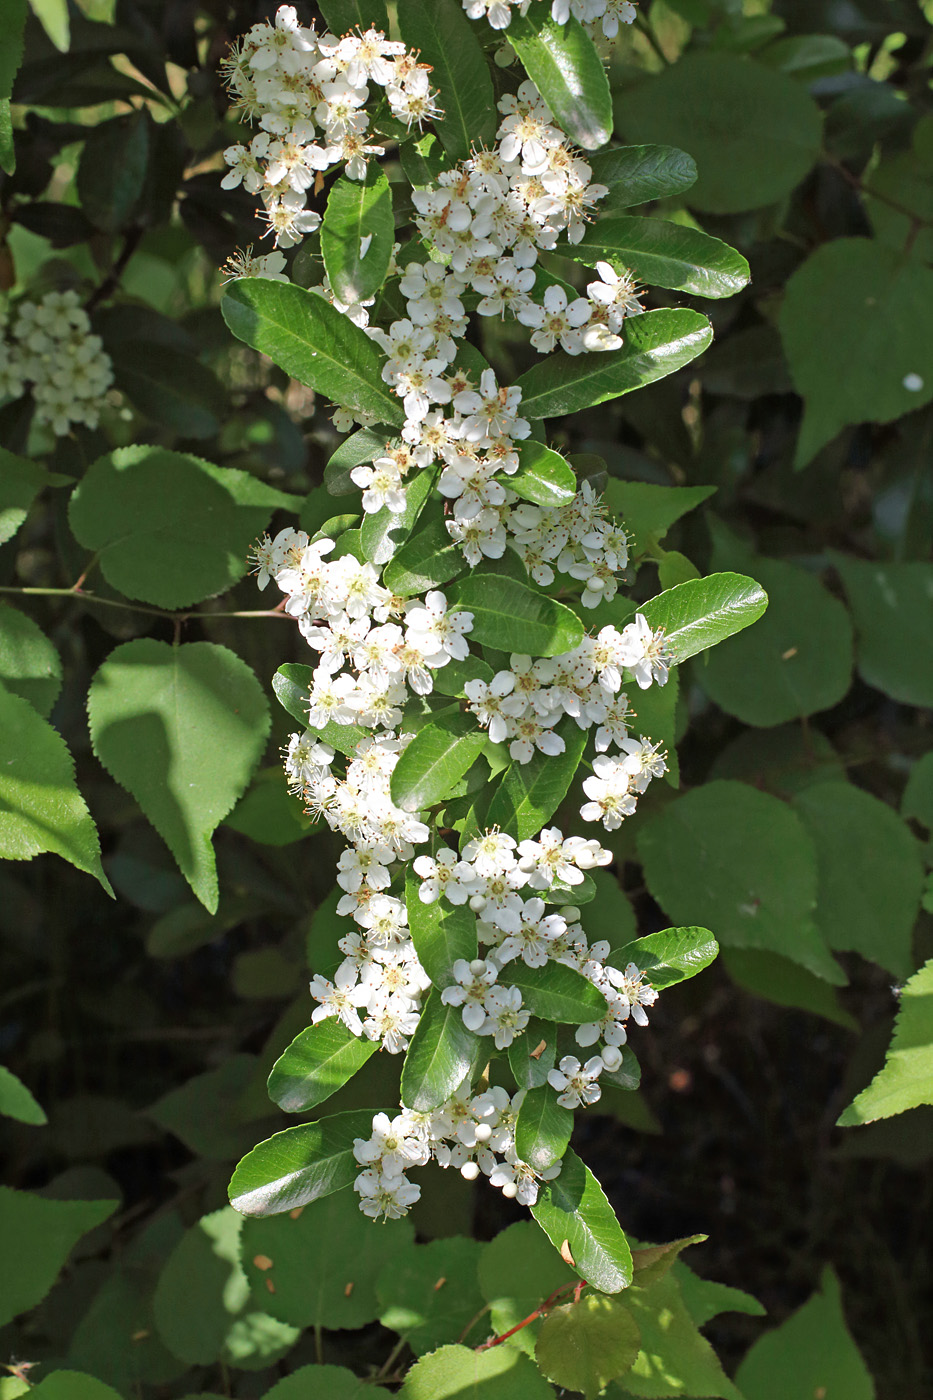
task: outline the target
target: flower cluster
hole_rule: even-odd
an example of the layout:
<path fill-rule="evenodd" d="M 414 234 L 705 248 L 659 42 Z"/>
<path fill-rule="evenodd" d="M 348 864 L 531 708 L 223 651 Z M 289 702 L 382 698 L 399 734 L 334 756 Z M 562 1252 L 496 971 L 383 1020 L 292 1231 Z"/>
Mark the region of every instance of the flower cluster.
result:
<path fill-rule="evenodd" d="M 636 7 L 630 0 L 550 0 L 550 12 L 553 22 L 564 25 L 573 17 L 593 34 L 602 33 L 606 38 L 613 39 L 618 35 L 620 25 L 632 24 L 636 17 Z M 514 9 L 522 16 L 526 15 L 532 3 L 541 4 L 548 0 L 461 0 L 469 18 L 476 20 L 486 18 L 492 28 L 502 30 L 509 27 Z"/>
<path fill-rule="evenodd" d="M 37 301 L 20 301 L 9 324 L 10 335 L 0 340 L 0 398 L 18 398 L 30 390 L 36 406 L 35 422 L 49 426 L 57 436 L 67 435 L 75 423 L 95 428 L 113 382 L 112 363 L 99 337 L 91 333 L 90 321 L 75 291 L 52 292 Z M 0 309 L 0 335 L 7 330 L 7 314 Z"/>
<path fill-rule="evenodd" d="M 362 1169 L 353 1186 L 361 1197 L 361 1210 L 372 1218 L 401 1218 L 420 1197 L 420 1187 L 407 1179 L 406 1171 L 434 1160 L 444 1167 L 456 1167 L 467 1180 L 475 1180 L 481 1172 L 508 1197 L 528 1206 L 536 1204 L 540 1182 L 552 1180 L 561 1172 L 559 1162 L 539 1173 L 517 1156 L 515 1145 L 515 1126 L 525 1090 L 511 1096 L 498 1085 L 473 1095 L 466 1079 L 454 1095 L 438 1109 L 424 1114 L 405 1109 L 391 1121 L 385 1112 L 374 1116 L 372 1137 L 354 1141 L 354 1154 Z"/>
<path fill-rule="evenodd" d="M 229 190 L 239 185 L 262 198 L 265 219 L 278 247 L 290 248 L 320 225 L 321 216 L 306 207 L 309 190 L 320 190 L 324 171 L 343 164 L 350 179 L 364 179 L 369 157 L 384 155 L 384 146 L 370 143 L 370 119 L 365 109 L 371 83 L 383 90 L 392 117 L 410 127 L 437 113 L 426 65 L 419 64 L 413 54 L 374 28 L 339 38 L 299 24 L 294 6 L 282 6 L 276 13 L 274 24 L 263 22 L 253 26 L 231 53 L 225 64 L 226 81 L 244 119 L 258 122 L 261 129 L 248 145 L 236 144 L 226 149 L 223 157 L 230 168 L 221 185 Z"/>

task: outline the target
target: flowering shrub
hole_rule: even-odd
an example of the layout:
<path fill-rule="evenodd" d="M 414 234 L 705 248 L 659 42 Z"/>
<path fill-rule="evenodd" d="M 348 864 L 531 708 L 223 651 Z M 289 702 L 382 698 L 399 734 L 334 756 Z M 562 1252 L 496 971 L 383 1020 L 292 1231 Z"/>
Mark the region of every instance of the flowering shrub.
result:
<path fill-rule="evenodd" d="M 925 1373 L 905 1300 L 921 1281 L 902 1244 L 923 1226 L 904 1176 L 924 1165 L 931 1094 L 927 886 L 930 534 L 922 472 L 930 423 L 929 118 L 923 107 L 931 6 L 856 0 L 843 13 L 789 1 L 345 0 L 197 9 L 184 0 L 11 1 L 0 61 L 0 908 L 3 1028 L 0 1111 L 11 1119 L 10 1187 L 0 1188 L 0 1400 L 173 1400 L 373 1394 L 539 1400 L 557 1394 L 865 1397 L 883 1393 L 920 1394 Z"/>

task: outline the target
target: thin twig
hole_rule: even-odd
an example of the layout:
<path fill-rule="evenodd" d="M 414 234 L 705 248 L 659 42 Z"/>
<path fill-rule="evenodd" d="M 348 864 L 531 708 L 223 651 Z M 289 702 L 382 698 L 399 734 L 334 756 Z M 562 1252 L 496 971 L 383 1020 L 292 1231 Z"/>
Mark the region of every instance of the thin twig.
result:
<path fill-rule="evenodd" d="M 28 596 L 67 597 L 79 602 L 89 602 L 116 609 L 158 617 L 182 624 L 193 619 L 236 618 L 250 619 L 277 618 L 291 621 L 290 617 L 281 610 L 281 605 L 269 610 L 241 610 L 189 611 L 177 612 L 104 597 L 74 586 L 69 588 L 0 586 L 0 594 Z"/>

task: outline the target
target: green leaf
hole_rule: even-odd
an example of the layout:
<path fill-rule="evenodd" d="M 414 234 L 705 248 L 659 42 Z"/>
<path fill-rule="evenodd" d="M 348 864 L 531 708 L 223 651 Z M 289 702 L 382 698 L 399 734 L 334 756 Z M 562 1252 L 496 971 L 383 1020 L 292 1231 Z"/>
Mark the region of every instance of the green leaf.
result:
<path fill-rule="evenodd" d="M 173 429 L 185 438 L 208 438 L 217 434 L 230 411 L 229 400 L 225 389 L 213 371 L 188 352 L 171 345 L 125 338 L 121 340 L 113 359 L 115 384 L 139 411 L 155 423 Z"/>
<path fill-rule="evenodd" d="M 836 76 L 852 69 L 852 54 L 848 45 L 839 37 L 829 34 L 807 34 L 790 36 L 776 40 L 758 53 L 757 57 L 760 62 L 808 84 L 821 78 Z"/>
<path fill-rule="evenodd" d="M 633 962 L 645 976 L 645 980 L 659 991 L 698 974 L 711 964 L 718 954 L 718 943 L 704 927 L 670 928 L 635 940 L 615 950 L 610 956 L 611 964 L 621 969 Z"/>
<path fill-rule="evenodd" d="M 352 480 L 350 473 L 355 466 L 369 462 L 385 453 L 389 433 L 377 427 L 360 429 L 345 439 L 329 458 L 324 473 L 324 483 L 331 496 L 355 496 L 359 489 Z"/>
<path fill-rule="evenodd" d="M 438 176 L 443 170 L 451 168 L 452 161 L 435 135 L 429 132 L 417 140 L 405 142 L 399 147 L 399 158 L 406 177 L 414 188 L 426 188 L 436 184 Z M 413 248 L 410 243 L 406 248 Z"/>
<path fill-rule="evenodd" d="M 114 894 L 102 868 L 97 831 L 85 803 L 76 786 L 73 759 L 62 737 L 26 700 L 0 686 L 0 857 L 11 860 L 29 860 L 43 852 L 53 852 L 96 878 L 109 894 Z"/>
<path fill-rule="evenodd" d="M 716 486 L 672 487 L 639 481 L 627 481 L 611 478 L 606 487 L 605 498 L 612 512 L 619 517 L 632 537 L 634 554 L 641 554 L 660 541 L 676 521 L 715 494 Z"/>
<path fill-rule="evenodd" d="M 592 267 L 598 259 L 608 262 L 619 272 L 631 271 L 644 283 L 683 291 L 710 298 L 721 298 L 733 295 L 748 283 L 750 275 L 747 260 L 729 245 L 694 228 L 658 219 L 620 215 L 605 217 L 588 226 L 582 239 L 568 250 L 575 260 Z"/>
<path fill-rule="evenodd" d="M 353 1141 L 359 1137 L 367 1139 L 372 1135 L 372 1109 L 334 1115 L 316 1122 L 288 1128 L 259 1144 L 239 1162 L 229 1185 L 229 1200 L 236 1210 L 247 1216 L 271 1215 L 296 1209 L 351 1184 L 359 1172 L 359 1164 L 353 1154 Z"/>
<path fill-rule="evenodd" d="M 779 1006 L 791 1007 L 821 1016 L 850 1031 L 861 1029 L 856 1019 L 842 1008 L 836 990 L 797 963 L 773 953 L 755 949 L 731 948 L 722 951 L 722 963 L 730 977 L 743 990 Z"/>
<path fill-rule="evenodd" d="M 477 1270 L 481 1292 L 489 1304 L 492 1328 L 499 1334 L 509 1331 L 535 1311 L 545 1299 L 562 1286 L 578 1283 L 578 1276 L 550 1245 L 541 1231 L 532 1221 L 524 1220 L 506 1227 L 487 1245 Z M 509 1341 L 509 1347 L 513 1346 L 534 1355 L 535 1341 L 541 1325 L 536 1321 L 517 1331 Z"/>
<path fill-rule="evenodd" d="M 726 1311 L 737 1312 L 752 1316 L 765 1316 L 766 1310 L 758 1300 L 742 1290 L 707 1279 L 700 1278 L 679 1258 L 674 1264 L 671 1271 L 678 1283 L 682 1299 L 696 1326 L 701 1328 L 711 1319 Z"/>
<path fill-rule="evenodd" d="M 0 1257 L 4 1263 L 0 1275 L 0 1325 L 5 1325 L 18 1315 L 36 1306 L 49 1291 L 78 1239 L 111 1216 L 120 1203 L 115 1200 L 56 1200 L 0 1186 Z"/>
<path fill-rule="evenodd" d="M 337 36 L 342 36 L 360 27 L 364 32 L 371 27 L 381 30 L 384 35 L 389 36 L 389 20 L 385 0 L 319 0 L 319 6 L 329 30 Z"/>
<path fill-rule="evenodd" d="M 174 1355 L 191 1366 L 220 1364 L 259 1371 L 278 1362 L 299 1338 L 298 1330 L 255 1308 L 247 1280 L 240 1263 L 240 1243 L 245 1223 L 242 1216 L 228 1206 L 202 1217 L 175 1245 L 160 1274 L 153 1301 L 154 1317 L 161 1339 Z"/>
<path fill-rule="evenodd" d="M 444 115 L 433 123 L 437 134 L 451 158 L 456 161 L 467 159 L 474 146 L 491 147 L 494 143 L 497 119 L 492 78 L 475 30 L 458 0 L 398 0 L 398 21 L 403 40 L 412 48 L 420 51 L 422 61 L 431 65 L 431 84 L 439 89 L 438 103 Z"/>
<path fill-rule="evenodd" d="M 448 795 L 480 755 L 487 741 L 487 732 L 478 726 L 475 716 L 462 711 L 440 716 L 420 730 L 403 751 L 391 776 L 390 790 L 393 803 L 410 812 L 417 812 L 431 807 Z"/>
<path fill-rule="evenodd" d="M 551 756 L 536 751 L 527 764 L 511 763 L 489 808 L 488 819 L 490 825 L 497 825 L 519 840 L 530 839 L 537 834 L 558 809 L 574 779 L 586 746 L 587 732 L 579 727 L 568 715 L 555 728 L 555 733 L 564 740 L 565 748 L 563 754 Z"/>
<path fill-rule="evenodd" d="M 453 1095 L 463 1081 L 475 1072 L 488 1050 L 489 1042 L 481 1039 L 464 1025 L 460 1007 L 442 1005 L 440 991 L 431 991 L 423 1005 L 419 1022 L 409 1044 L 402 1069 L 401 1084 L 401 1099 L 405 1107 L 420 1112 L 427 1112 L 438 1107 Z"/>
<path fill-rule="evenodd" d="M 612 950 L 634 941 L 637 933 L 637 925 L 634 910 L 630 901 L 621 888 L 615 874 L 603 869 L 596 869 L 588 874 L 595 887 L 595 895 L 586 912 L 586 931 L 590 942 L 607 941 Z"/>
<path fill-rule="evenodd" d="M 664 628 L 665 645 L 675 666 L 751 625 L 764 613 L 768 603 L 767 595 L 753 579 L 735 573 L 722 573 L 680 584 L 641 605 L 639 609 L 653 629 Z"/>
<path fill-rule="evenodd" d="M 606 1393 L 610 1400 L 621 1400 L 622 1396 L 667 1397 L 696 1396 L 721 1397 L 725 1400 L 743 1400 L 743 1396 L 726 1376 L 711 1346 L 699 1332 L 681 1295 L 675 1272 L 676 1268 L 646 1289 L 635 1285 L 626 1292 L 623 1301 L 638 1325 L 641 1336 L 641 1349 L 632 1367 L 619 1382 L 612 1383 Z"/>
<path fill-rule="evenodd" d="M 924 876 L 918 845 L 903 821 L 883 802 L 848 782 L 817 783 L 798 793 L 793 803 L 813 841 L 817 858 L 818 880 L 816 923 L 832 949 L 857 952 L 900 978 L 908 977 L 914 965 L 911 953 L 913 929 L 919 908 Z"/>
<path fill-rule="evenodd" d="M 647 1245 L 633 1249 L 634 1283 L 640 1287 L 648 1287 L 666 1276 L 684 1248 L 697 1243 L 702 1243 L 709 1239 L 707 1235 L 699 1234 L 672 1241 L 662 1245 Z"/>
<path fill-rule="evenodd" d="M 310 386 L 335 403 L 375 415 L 378 420 L 399 425 L 405 420 L 401 403 L 380 378 L 384 358 L 366 334 L 320 295 L 295 285 L 252 277 L 236 282 L 224 296 L 220 307 L 228 327 L 237 338 L 268 356 L 292 377 Z"/>
<path fill-rule="evenodd" d="M 540 1174 L 562 1158 L 570 1141 L 574 1123 L 574 1112 L 557 1103 L 557 1092 L 548 1082 L 528 1090 L 521 1105 L 516 1124 L 516 1150 L 518 1157 Z"/>
<path fill-rule="evenodd" d="M 638 145 L 614 148 L 596 153 L 589 158 L 593 181 L 608 186 L 608 193 L 597 205 L 598 216 L 620 209 L 634 206 L 650 201 L 672 197 L 690 188 L 698 179 L 696 165 L 691 155 L 674 147 L 662 145 Z"/>
<path fill-rule="evenodd" d="M 742 636 L 730 639 L 712 655 L 697 677 L 705 692 L 726 712 L 751 725 L 773 726 L 824 710 L 839 702 L 850 688 L 853 659 L 852 625 L 845 607 L 825 589 L 813 575 L 784 561 L 751 557 L 740 556 L 741 566 L 749 569 L 767 594 L 768 608 L 760 624 Z"/>
<path fill-rule="evenodd" d="M 399 596 L 409 597 L 443 585 L 465 571 L 467 566 L 460 548 L 451 540 L 443 520 L 439 518 L 411 537 L 385 567 L 384 584 Z"/>
<path fill-rule="evenodd" d="M 578 1024 L 601 1020 L 607 1013 L 606 999 L 600 991 L 580 973 L 560 963 L 550 962 L 542 967 L 530 968 L 517 958 L 504 967 L 501 974 L 501 984 L 517 986 L 521 991 L 523 1003 L 532 1014 L 547 1021 Z"/>
<path fill-rule="evenodd" d="M 527 1089 L 537 1088 L 547 1082 L 547 1074 L 555 1065 L 557 1046 L 557 1027 L 551 1023 L 532 1016 L 522 1035 L 513 1040 L 508 1049 L 509 1064 L 518 1086 Z"/>
<path fill-rule="evenodd" d="M 816 161 L 821 141 L 821 116 L 816 104 L 799 83 L 752 60 L 726 53 L 694 52 L 682 56 L 678 62 L 626 92 L 620 115 L 625 136 L 636 141 L 664 142 L 690 150 L 700 172 L 688 200 L 691 207 L 715 213 L 733 213 L 776 202 L 791 192 Z M 716 93 L 716 103 L 709 102 L 709 94 Z"/>
<path fill-rule="evenodd" d="M 57 1370 L 50 1374 L 29 1390 L 30 1397 L 37 1397 L 41 1400 L 122 1400 L 117 1391 L 110 1386 L 92 1376 L 72 1370 Z"/>
<path fill-rule="evenodd" d="M 882 1068 L 836 1121 L 841 1126 L 854 1126 L 893 1116 L 920 1105 L 933 1103 L 933 959 L 929 959 L 904 985 L 900 994 L 900 1005 L 892 1039 Z"/>
<path fill-rule="evenodd" d="M 888 423 L 933 401 L 933 325 L 925 311 L 933 299 L 933 270 L 916 261 L 905 261 L 900 251 L 866 238 L 836 238 L 817 248 L 787 282 L 778 322 L 794 385 L 804 399 L 804 414 L 794 464 L 802 468 L 846 425 L 867 422 Z"/>
<path fill-rule="evenodd" d="M 99 669 L 90 687 L 88 710 L 93 750 L 109 773 L 134 796 L 148 819 L 166 842 L 198 899 L 211 912 L 217 911 L 218 885 L 211 835 L 242 794 L 263 754 L 270 723 L 267 701 L 250 667 L 224 647 L 203 641 L 174 646 L 150 639 L 140 639 L 118 646 Z"/>
<path fill-rule="evenodd" d="M 789 1400 L 793 1396 L 823 1396 L 827 1400 L 875 1400 L 875 1386 L 848 1328 L 843 1311 L 839 1283 L 831 1268 L 823 1270 L 820 1291 L 778 1327 L 760 1337 L 743 1359 L 736 1375 L 736 1382 L 746 1400 Z"/>
<path fill-rule="evenodd" d="M 284 780 L 281 765 L 262 769 L 256 773 L 247 790 L 231 812 L 224 820 L 224 825 L 263 845 L 280 848 L 299 840 L 313 828 L 312 818 L 303 811 L 301 800 L 290 792 Z"/>
<path fill-rule="evenodd" d="M 328 1400 L 391 1400 L 391 1393 L 380 1386 L 374 1385 L 368 1379 L 362 1380 L 347 1368 L 328 1364 L 320 1365 L 315 1364 L 300 1367 L 279 1381 L 264 1395 L 263 1400 L 308 1400 L 309 1395 L 313 1395 L 315 1387 L 321 1387 Z M 200 1397 L 188 1397 L 187 1400 L 200 1400 Z M 213 1400 L 212 1396 L 203 1400 Z"/>
<path fill-rule="evenodd" d="M 551 1309 L 543 1321 L 538 1337 L 535 1354 L 536 1362 L 544 1377 L 567 1389 L 582 1393 L 590 1400 L 603 1393 L 607 1384 L 630 1369 L 640 1349 L 640 1334 L 638 1325 L 628 1308 L 616 1299 L 598 1294 L 586 1294 L 576 1302 L 568 1302 Z"/>
<path fill-rule="evenodd" d="M 911 769 L 903 794 L 901 804 L 901 813 L 903 817 L 916 819 L 933 832 L 933 752 L 929 752 L 919 758 Z"/>
<path fill-rule="evenodd" d="M 40 715 L 47 718 L 61 689 L 62 679 L 61 660 L 55 646 L 31 617 L 15 608 L 0 603 L 0 680 L 7 690 L 27 700 Z"/>
<path fill-rule="evenodd" d="M 444 1346 L 417 1361 L 407 1373 L 404 1385 L 398 1393 L 398 1400 L 468 1400 L 529 1400 L 553 1400 L 553 1390 L 539 1373 L 532 1361 L 515 1349 L 504 1346 L 478 1352 L 467 1346 L 453 1344 Z"/>
<path fill-rule="evenodd" d="M 90 129 L 78 164 L 77 189 L 83 211 L 97 228 L 108 233 L 116 233 L 128 223 L 143 193 L 146 181 L 150 150 L 151 119 L 146 109 L 140 109 L 128 114 L 112 118 Z"/>
<path fill-rule="evenodd" d="M 273 1102 L 288 1113 L 305 1112 L 323 1102 L 352 1077 L 379 1047 L 377 1042 L 356 1036 L 341 1022 L 332 1016 L 310 1026 L 300 1033 L 276 1061 L 268 1078 L 268 1093 Z"/>
<path fill-rule="evenodd" d="M 395 229 L 391 191 L 387 177 L 377 165 L 369 163 L 363 181 L 339 177 L 330 190 L 320 232 L 321 246 L 326 272 L 337 298 L 345 303 L 354 303 L 374 296 L 384 282 L 391 258 Z"/>
<path fill-rule="evenodd" d="M 455 584 L 447 591 L 448 609 L 466 609 L 474 614 L 470 640 L 505 652 L 528 654 L 541 657 L 553 656 L 576 649 L 583 638 L 583 625 L 571 609 L 507 576 L 475 572 Z"/>
<path fill-rule="evenodd" d="M 127 596 L 169 609 L 185 607 L 231 588 L 247 571 L 246 553 L 267 525 L 273 509 L 298 505 L 299 499 L 275 490 L 243 471 L 220 467 L 192 456 L 149 446 L 120 448 L 93 463 L 71 496 L 68 519 L 79 542 L 99 555 L 101 569 L 109 584 Z"/>
<path fill-rule="evenodd" d="M 467 905 L 453 906 L 441 898 L 429 904 L 422 902 L 418 895 L 422 882 L 409 866 L 406 875 L 406 900 L 409 928 L 418 958 L 436 988 L 451 986 L 455 981 L 452 970 L 455 961 L 462 959 L 469 962 L 478 956 L 476 918 Z"/>
<path fill-rule="evenodd" d="M 929 707 L 933 701 L 933 565 L 917 562 L 904 563 L 866 562 L 831 553 L 831 560 L 841 575 L 852 613 L 857 635 L 857 668 L 863 681 L 904 704 Z"/>
<path fill-rule="evenodd" d="M 279 668 L 273 678 L 273 689 L 282 707 L 307 730 L 308 726 L 308 694 L 313 672 L 312 667 L 296 663 L 287 663 Z M 315 737 L 348 756 L 354 755 L 361 741 L 369 732 L 357 725 L 342 725 L 329 721 L 323 728 L 311 731 Z"/>
<path fill-rule="evenodd" d="M 70 45 L 70 21 L 67 0 L 29 0 L 32 9 L 52 44 L 62 53 L 67 53 Z"/>
<path fill-rule="evenodd" d="M 434 482 L 434 471 L 422 470 L 410 481 L 405 490 L 405 509 L 399 513 L 393 513 L 385 505 L 377 511 L 364 514 L 361 530 L 361 541 L 366 559 L 377 565 L 385 565 L 410 535 L 419 516 L 431 492 Z"/>
<path fill-rule="evenodd" d="M 380 1323 L 403 1337 L 415 1355 L 422 1355 L 442 1345 L 450 1336 L 457 1336 L 470 1345 L 480 1343 L 489 1329 L 485 1316 L 476 1320 L 484 1305 L 475 1273 L 486 1246 L 477 1241 L 459 1235 L 419 1245 L 388 1262 L 377 1281 L 376 1289 L 381 1309 Z"/>
<path fill-rule="evenodd" d="M 516 494 L 539 505 L 550 508 L 567 504 L 577 493 L 577 481 L 572 468 L 563 456 L 538 442 L 530 439 L 519 447 L 520 464 L 518 472 L 508 477 L 508 485 Z"/>
<path fill-rule="evenodd" d="M 545 1183 L 532 1210 L 535 1219 L 559 1252 L 566 1241 L 578 1274 L 603 1293 L 614 1294 L 628 1287 L 632 1279 L 632 1259 L 627 1240 L 596 1178 L 573 1151 L 567 1151 L 560 1174 L 555 1180 Z"/>
<path fill-rule="evenodd" d="M 0 1114 L 30 1125 L 41 1126 L 47 1123 L 47 1116 L 30 1091 L 19 1078 L 4 1066 L 0 1066 Z"/>
<path fill-rule="evenodd" d="M 242 1104 L 248 1087 L 258 1079 L 256 1057 L 243 1051 L 226 1056 L 214 1067 L 192 1077 L 166 1093 L 146 1110 L 146 1116 L 165 1131 L 173 1134 L 194 1154 L 212 1161 L 227 1161 L 245 1151 L 256 1131 L 243 1120 Z"/>
<path fill-rule="evenodd" d="M 555 24 L 542 5 L 523 18 L 513 11 L 507 37 L 526 71 L 551 109 L 560 128 L 568 133 L 572 141 L 587 151 L 596 150 L 611 138 L 613 126 L 612 99 L 603 63 L 591 39 L 577 19 L 572 17 L 563 25 Z"/>
<path fill-rule="evenodd" d="M 241 1259 L 255 1300 L 282 1321 L 296 1327 L 325 1327 L 332 1330 L 359 1328 L 375 1321 L 381 1311 L 375 1284 L 392 1259 L 400 1263 L 413 1253 L 414 1228 L 409 1220 L 388 1220 L 377 1226 L 360 1210 L 360 1198 L 354 1191 L 347 1191 L 313 1201 L 300 1210 L 266 1219 L 251 1219 L 244 1224 Z M 371 1136 L 372 1113 L 361 1137 Z"/>
<path fill-rule="evenodd" d="M 637 839 L 648 888 L 674 922 L 698 917 L 713 930 L 720 944 L 731 947 L 760 948 L 792 959 L 830 983 L 843 984 L 846 977 L 831 956 L 814 921 L 817 890 L 816 855 L 811 841 L 799 817 L 781 800 L 736 782 L 712 781 L 676 799 L 643 826 Z"/>
<path fill-rule="evenodd" d="M 0 49 L 0 165 L 7 174 L 13 175 L 16 166 L 13 133 L 10 110 L 10 99 L 15 78 L 23 57 L 23 33 L 27 16 L 26 0 L 7 0 L 4 10 L 5 33 L 3 45 Z"/>
<path fill-rule="evenodd" d="M 557 352 L 536 363 L 516 381 L 522 392 L 521 413 L 533 420 L 575 413 L 661 379 L 688 364 L 706 349 L 713 336 L 708 319 L 693 310 L 661 308 L 627 319 L 624 330 L 625 343 L 622 349 L 593 355 L 572 356 Z"/>
<path fill-rule="evenodd" d="M 493 678 L 493 669 L 476 655 L 470 655 L 463 661 L 451 660 L 444 666 L 434 672 L 434 692 L 440 695 L 463 698 L 465 694 L 464 687 L 467 681 L 481 678 L 488 684 Z"/>
<path fill-rule="evenodd" d="M 49 475 L 43 467 L 0 448 L 0 545 L 13 537 L 25 520 L 29 509 L 43 487 L 49 483 Z"/>

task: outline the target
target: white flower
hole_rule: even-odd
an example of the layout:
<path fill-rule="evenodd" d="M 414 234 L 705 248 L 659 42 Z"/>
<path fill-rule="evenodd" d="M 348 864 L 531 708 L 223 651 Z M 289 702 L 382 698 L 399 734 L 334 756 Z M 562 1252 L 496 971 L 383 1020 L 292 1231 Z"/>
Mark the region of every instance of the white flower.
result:
<path fill-rule="evenodd" d="M 489 960 L 478 959 L 468 962 L 462 958 L 453 963 L 452 971 L 457 983 L 444 989 L 441 994 L 441 1000 L 444 1005 L 462 1006 L 462 1018 L 465 1026 L 475 1032 L 480 1031 L 486 1019 L 485 1000 L 498 974 L 497 966 Z"/>
<path fill-rule="evenodd" d="M 558 1091 L 557 1103 L 572 1110 L 579 1106 L 588 1106 L 598 1101 L 601 1094 L 598 1078 L 605 1066 L 601 1056 L 593 1056 L 582 1066 L 574 1056 L 565 1056 L 560 1060 L 558 1069 L 553 1069 L 548 1072 L 548 1083 Z"/>
<path fill-rule="evenodd" d="M 485 999 L 486 1019 L 481 1029 L 480 1034 L 494 1035 L 496 1048 L 500 1050 L 505 1049 L 510 1045 L 515 1037 L 524 1031 L 530 1018 L 530 1012 L 522 1007 L 522 1000 L 519 988 L 496 986 L 490 990 Z"/>

